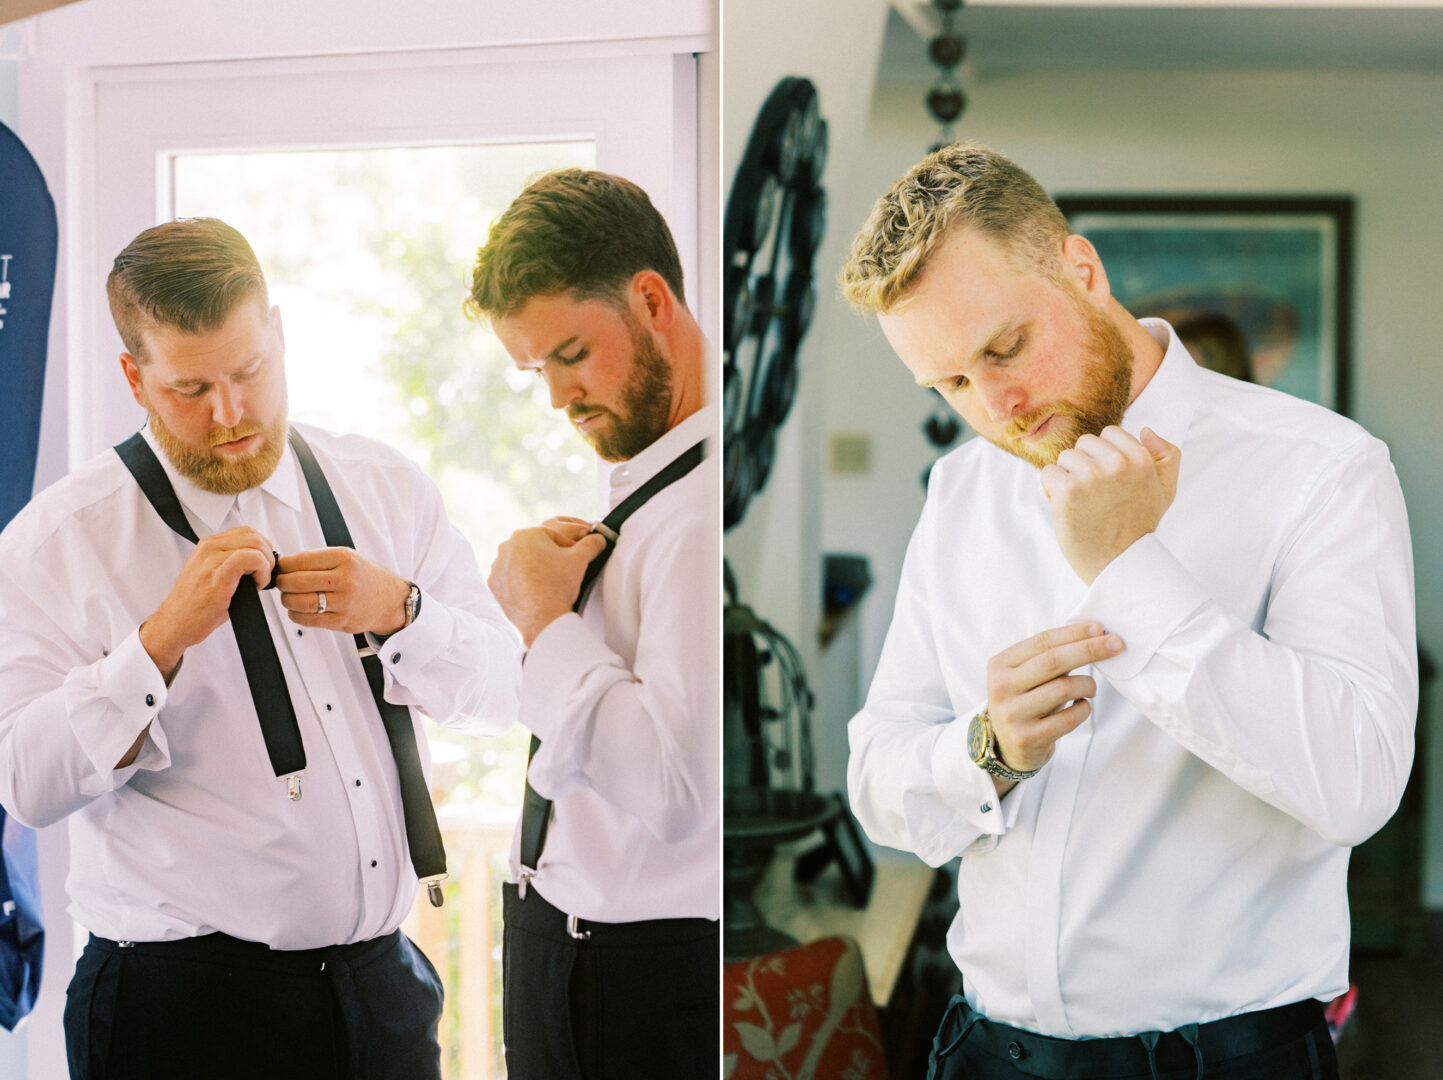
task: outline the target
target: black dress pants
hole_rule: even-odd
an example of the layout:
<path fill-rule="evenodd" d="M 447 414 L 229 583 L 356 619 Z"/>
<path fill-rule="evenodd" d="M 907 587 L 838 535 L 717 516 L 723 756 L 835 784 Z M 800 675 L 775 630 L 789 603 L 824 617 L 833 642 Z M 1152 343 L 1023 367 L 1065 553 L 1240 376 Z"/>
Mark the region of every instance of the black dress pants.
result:
<path fill-rule="evenodd" d="M 615 924 L 584 922 L 572 928 L 585 939 L 568 932 L 566 917 L 531 887 L 523 901 L 513 884 L 504 886 L 503 1001 L 505 1052 L 509 1080 L 714 1080 L 719 1068 L 720 922 L 700 919 L 669 919 Z"/>
<path fill-rule="evenodd" d="M 428 959 L 398 930 L 382 938 L 346 946 L 288 952 L 218 934 L 172 942 L 114 942 L 91 935 L 68 989 L 64 1020 L 71 1080 L 378 1080 L 440 1080 L 437 1027 L 442 1008 L 441 983 Z"/>

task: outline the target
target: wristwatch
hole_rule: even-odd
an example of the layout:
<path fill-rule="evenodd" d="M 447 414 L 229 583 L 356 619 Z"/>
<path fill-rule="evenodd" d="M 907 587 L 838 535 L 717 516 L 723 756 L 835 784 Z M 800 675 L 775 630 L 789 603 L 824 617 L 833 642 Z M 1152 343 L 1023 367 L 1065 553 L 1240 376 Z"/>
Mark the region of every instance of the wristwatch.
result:
<path fill-rule="evenodd" d="M 990 719 L 985 709 L 971 718 L 968 731 L 969 755 L 972 761 L 985 771 L 1004 780 L 1021 781 L 1036 775 L 1041 770 L 1019 771 L 1008 767 L 1000 757 Z"/>
<path fill-rule="evenodd" d="M 403 629 L 412 625 L 419 613 L 421 606 L 421 591 L 415 583 L 409 583 L 409 592 L 404 605 L 405 618 Z"/>

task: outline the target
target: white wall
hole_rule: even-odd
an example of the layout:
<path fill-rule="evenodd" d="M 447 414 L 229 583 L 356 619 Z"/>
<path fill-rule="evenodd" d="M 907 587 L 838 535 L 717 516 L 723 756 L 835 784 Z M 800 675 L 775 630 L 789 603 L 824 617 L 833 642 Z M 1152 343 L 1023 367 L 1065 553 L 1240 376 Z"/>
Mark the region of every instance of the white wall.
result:
<path fill-rule="evenodd" d="M 751 504 L 742 523 L 725 536 L 725 553 L 737 576 L 741 599 L 797 645 L 818 700 L 817 718 L 840 715 L 841 708 L 828 706 L 837 686 L 824 675 L 828 660 L 816 646 L 820 607 L 820 416 L 839 301 L 832 283 L 845 229 L 838 224 L 837 192 L 849 189 L 847 178 L 864 145 L 867 112 L 887 13 L 886 0 L 789 0 L 781 26 L 774 0 L 726 0 L 723 15 L 723 138 L 724 190 L 728 191 L 759 108 L 780 77 L 807 76 L 817 87 L 821 114 L 829 125 L 829 158 L 822 181 L 831 200 L 828 232 L 817 261 L 818 312 L 799 353 L 800 381 L 797 401 L 779 437 L 776 464 L 766 488 Z M 818 732 L 817 782 L 821 791 L 844 788 L 845 732 Z"/>
<path fill-rule="evenodd" d="M 1436 482 L 1443 382 L 1443 305 L 1437 304 L 1437 252 L 1443 249 L 1443 224 L 1437 197 L 1443 172 L 1443 78 L 1293 73 L 1208 75 L 1161 71 L 1105 75 L 1024 74 L 972 84 L 959 136 L 979 139 L 1017 159 L 1054 193 L 1346 193 L 1356 197 L 1353 416 L 1389 444 L 1409 505 L 1417 569 L 1420 638 L 1437 655 L 1443 652 L 1443 573 L 1437 539 L 1443 526 L 1443 491 Z M 870 555 L 878 582 L 863 608 L 862 665 L 865 686 L 881 648 L 905 545 L 924 496 L 916 478 L 932 455 L 918 427 L 930 408 L 928 396 L 915 389 L 874 324 L 836 306 L 822 310 L 823 330 L 832 346 L 825 360 L 822 431 L 869 431 L 874 441 L 874 472 L 864 479 L 822 477 L 821 545 L 852 548 Z M 834 230 L 854 231 L 887 184 L 924 154 L 936 136 L 921 104 L 923 83 L 878 86 L 866 133 L 866 148 L 846 190 L 834 189 Z M 1433 779 L 1424 902 L 1443 908 L 1443 729 L 1432 734 Z M 818 727 L 835 730 L 836 718 Z"/>

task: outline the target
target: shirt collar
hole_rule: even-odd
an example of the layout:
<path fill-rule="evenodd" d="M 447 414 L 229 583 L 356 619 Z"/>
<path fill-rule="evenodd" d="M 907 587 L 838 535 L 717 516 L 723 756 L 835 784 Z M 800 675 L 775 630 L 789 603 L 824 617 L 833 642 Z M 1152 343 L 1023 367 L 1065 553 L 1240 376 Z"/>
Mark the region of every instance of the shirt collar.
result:
<path fill-rule="evenodd" d="M 1182 446 L 1196 408 L 1198 366 L 1171 326 L 1163 319 L 1147 318 L 1139 322 L 1165 350 L 1162 362 L 1142 391 L 1128 407 L 1123 418 L 1124 428 L 1136 437 L 1144 427 L 1149 427 L 1157 434 L 1172 444 Z"/>
<path fill-rule="evenodd" d="M 716 406 L 707 404 L 676 425 L 635 456 L 612 467 L 608 475 L 609 493 L 609 506 L 614 507 L 631 492 L 695 444 L 709 438 L 715 439 L 717 427 Z M 707 452 L 714 452 L 714 447 L 709 447 Z"/>
<path fill-rule="evenodd" d="M 206 491 L 178 472 L 166 454 L 158 445 L 148 422 L 142 433 L 160 462 L 181 504 L 191 517 L 205 526 L 208 534 L 219 531 L 226 518 L 236 504 L 238 496 Z M 287 440 L 280 460 L 269 478 L 252 491 L 265 492 L 293 510 L 301 509 L 300 487 L 297 464 L 292 450 Z"/>

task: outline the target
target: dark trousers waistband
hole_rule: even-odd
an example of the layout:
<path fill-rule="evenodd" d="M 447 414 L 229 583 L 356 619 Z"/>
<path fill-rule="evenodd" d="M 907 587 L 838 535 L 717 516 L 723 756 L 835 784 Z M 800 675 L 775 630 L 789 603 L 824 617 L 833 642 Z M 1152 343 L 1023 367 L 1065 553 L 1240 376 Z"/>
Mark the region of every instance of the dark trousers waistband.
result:
<path fill-rule="evenodd" d="M 360 967 L 398 947 L 401 939 L 401 930 L 361 942 L 303 950 L 274 950 L 263 943 L 247 941 L 218 932 L 191 938 L 154 942 L 132 941 L 116 941 L 90 934 L 90 946 L 105 952 L 133 951 L 138 954 L 241 966 L 249 969 L 301 973 L 323 971 L 328 962 L 343 961 L 351 967 Z"/>
<path fill-rule="evenodd" d="M 964 1040 L 995 1056 L 1014 1060 L 1023 1070 L 1040 1077 L 1065 1077 L 1083 1072 L 1101 1075 L 1147 1075 L 1187 1069 L 1257 1053 L 1301 1039 L 1324 1021 L 1322 1003 L 1313 999 L 1200 1024 L 1186 1025 L 1172 1032 L 1150 1032 L 1129 1036 L 1074 1040 L 1042 1035 L 993 1021 L 972 1010 L 960 994 L 952 998 L 933 1045 L 928 1077 L 941 1076 L 937 1062 L 951 1054 Z"/>
<path fill-rule="evenodd" d="M 659 919 L 612 923 L 575 918 L 557 908 L 545 899 L 533 884 L 528 887 L 525 899 L 521 898 L 516 883 L 506 883 L 503 887 L 503 918 L 508 926 L 558 941 L 586 942 L 598 946 L 636 946 L 669 944 L 698 940 L 719 934 L 720 921 L 697 918 Z"/>

